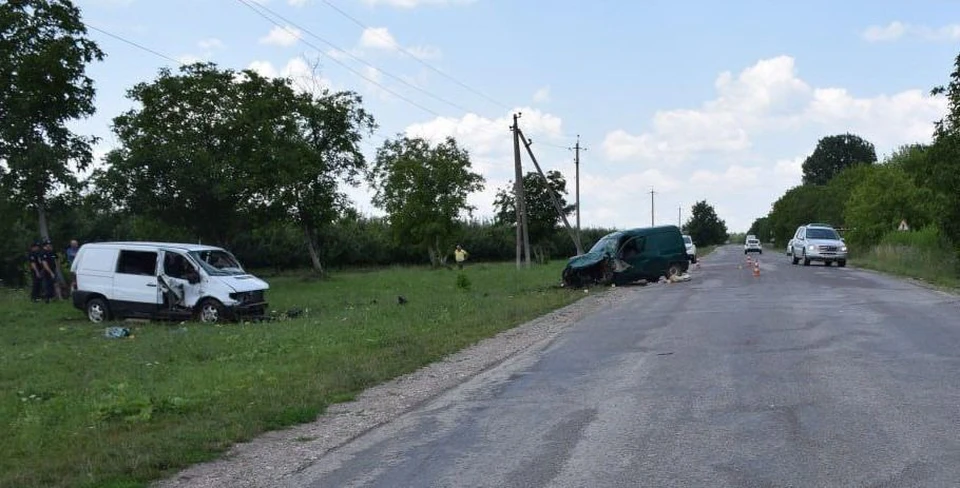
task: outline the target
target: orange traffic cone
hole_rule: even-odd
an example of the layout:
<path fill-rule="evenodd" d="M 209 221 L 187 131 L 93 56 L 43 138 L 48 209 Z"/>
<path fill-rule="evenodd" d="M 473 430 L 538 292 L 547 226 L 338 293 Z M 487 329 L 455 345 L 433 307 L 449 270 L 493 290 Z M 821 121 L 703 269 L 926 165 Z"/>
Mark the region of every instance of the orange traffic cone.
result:
<path fill-rule="evenodd" d="M 753 276 L 755 277 L 759 277 L 760 275 L 760 271 L 759 262 L 756 262 L 754 265 L 753 272 Z"/>

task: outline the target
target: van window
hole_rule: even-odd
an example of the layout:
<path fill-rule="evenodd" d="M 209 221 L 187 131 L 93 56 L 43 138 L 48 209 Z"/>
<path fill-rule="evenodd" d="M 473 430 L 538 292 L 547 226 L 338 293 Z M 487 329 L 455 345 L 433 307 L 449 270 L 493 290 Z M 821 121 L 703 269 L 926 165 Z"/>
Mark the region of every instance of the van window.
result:
<path fill-rule="evenodd" d="M 660 255 L 678 251 L 679 250 L 685 252 L 685 248 L 682 244 L 682 239 L 678 241 L 679 234 L 668 232 L 660 232 L 649 236 L 650 244 L 649 249 L 651 253 Z"/>
<path fill-rule="evenodd" d="M 117 266 L 117 273 L 123 274 L 156 276 L 157 252 L 143 251 L 121 250 Z"/>

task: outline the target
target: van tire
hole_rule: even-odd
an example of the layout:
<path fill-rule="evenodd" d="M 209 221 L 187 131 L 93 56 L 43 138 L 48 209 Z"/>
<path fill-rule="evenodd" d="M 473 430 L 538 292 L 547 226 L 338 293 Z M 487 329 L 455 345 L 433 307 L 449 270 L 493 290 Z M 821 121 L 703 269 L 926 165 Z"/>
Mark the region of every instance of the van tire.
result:
<path fill-rule="evenodd" d="M 107 302 L 102 298 L 93 298 L 87 301 L 85 308 L 86 313 L 89 320 L 94 323 L 101 323 L 110 320 L 111 316 Z"/>
<path fill-rule="evenodd" d="M 216 323 L 225 321 L 225 309 L 221 303 L 217 300 L 212 298 L 206 298 L 200 302 L 197 308 L 197 316 L 200 322 L 207 323 Z"/>
<path fill-rule="evenodd" d="M 682 274 L 682 266 L 678 263 L 673 263 L 668 266 L 665 277 L 669 279 L 675 276 L 678 276 Z"/>

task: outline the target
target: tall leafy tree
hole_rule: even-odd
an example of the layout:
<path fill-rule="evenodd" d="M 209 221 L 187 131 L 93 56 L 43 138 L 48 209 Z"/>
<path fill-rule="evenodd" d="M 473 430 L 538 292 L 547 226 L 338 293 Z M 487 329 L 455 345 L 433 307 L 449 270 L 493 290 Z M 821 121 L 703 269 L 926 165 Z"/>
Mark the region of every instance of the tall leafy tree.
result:
<path fill-rule="evenodd" d="M 704 200 L 694 204 L 691 209 L 691 216 L 685 224 L 684 228 L 687 234 L 699 245 L 714 245 L 723 244 L 728 239 L 728 232 L 725 222 L 719 218 L 714 208 Z"/>
<path fill-rule="evenodd" d="M 561 220 L 548 191 L 548 185 L 556 197 L 565 215 L 569 215 L 574 211 L 574 206 L 567 203 L 565 198 L 566 192 L 566 180 L 559 171 L 551 170 L 545 174 L 546 180 L 537 172 L 529 172 L 523 176 L 523 184 L 527 214 L 528 232 L 532 245 L 536 250 L 539 260 L 543 260 L 545 256 L 545 244 L 555 233 Z M 516 217 L 516 201 L 514 193 L 514 184 L 512 180 L 508 185 L 498 190 L 494 202 L 495 219 L 498 224 L 504 224 L 515 225 Z"/>
<path fill-rule="evenodd" d="M 350 92 L 296 91 L 289 79 L 269 79 L 249 70 L 236 72 L 206 62 L 180 68 L 178 75 L 164 68 L 154 82 L 136 84 L 127 95 L 140 105 L 114 119 L 114 129 L 122 146 L 108 155 L 109 168 L 99 179 L 99 184 L 123 207 L 176 228 L 188 229 L 199 238 L 227 245 L 235 234 L 249 227 L 250 218 L 279 219 L 297 223 L 303 231 L 315 270 L 322 272 L 317 229 L 332 222 L 348 202 L 339 189 L 339 182 L 356 183 L 366 164 L 358 146 L 363 134 L 374 127 L 373 118 L 362 109 L 360 97 Z"/>
<path fill-rule="evenodd" d="M 856 135 L 847 133 L 845 134 L 828 136 L 820 139 L 813 153 L 807 157 L 802 166 L 804 184 L 825 185 L 836 175 L 846 168 L 860 164 L 873 164 L 878 160 L 873 144 Z"/>
<path fill-rule="evenodd" d="M 772 227 L 768 216 L 764 216 L 756 219 L 748 230 L 747 234 L 751 234 L 754 235 L 763 242 L 768 242 L 773 236 Z"/>
<path fill-rule="evenodd" d="M 849 234 L 851 241 L 856 244 L 869 245 L 878 243 L 885 234 L 896 230 L 901 220 L 906 220 L 911 227 L 919 229 L 933 223 L 938 205 L 938 197 L 931 190 L 916 186 L 904 169 L 897 165 L 883 164 L 869 174 L 854 189 L 845 210 L 847 224 L 851 227 Z"/>
<path fill-rule="evenodd" d="M 86 75 L 86 65 L 104 56 L 96 43 L 89 39 L 78 8 L 69 0 L 8 0 L 0 3 L 0 159 L 9 169 L 0 174 L 0 187 L 11 194 L 16 202 L 37 212 L 40 235 L 48 238 L 47 204 L 51 194 L 59 189 L 77 187 L 78 181 L 72 169 L 85 170 L 92 161 L 91 146 L 97 139 L 75 134 L 67 128 L 67 123 L 93 115 L 95 108 L 93 102 L 95 92 L 93 80 Z"/>
<path fill-rule="evenodd" d="M 935 87 L 932 91 L 932 95 L 944 95 L 948 103 L 948 112 L 944 117 L 935 123 L 933 143 L 926 155 L 926 163 L 914 165 L 912 172 L 921 185 L 932 189 L 944 197 L 944 206 L 939 216 L 939 224 L 947 237 L 960 246 L 960 195 L 957 190 L 960 186 L 960 53 L 955 60 L 954 67 L 947 85 Z"/>
<path fill-rule="evenodd" d="M 443 250 L 453 245 L 449 241 L 455 234 L 458 227 L 458 218 L 475 210 L 467 201 L 469 194 L 484 189 L 484 177 L 472 171 L 469 153 L 458 146 L 457 142 L 451 136 L 435 146 L 423 138 L 398 137 L 387 141 L 377 150 L 376 160 L 368 179 L 375 191 L 372 202 L 388 214 L 397 241 L 413 243 L 426 250 L 432 265 L 443 264 L 448 253 Z"/>

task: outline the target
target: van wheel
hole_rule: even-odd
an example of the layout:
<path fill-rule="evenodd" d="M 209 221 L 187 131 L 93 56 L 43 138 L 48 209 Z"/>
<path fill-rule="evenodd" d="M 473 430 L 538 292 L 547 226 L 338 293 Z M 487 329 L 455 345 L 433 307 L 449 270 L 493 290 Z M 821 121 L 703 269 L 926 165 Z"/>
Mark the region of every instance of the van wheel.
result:
<path fill-rule="evenodd" d="M 670 279 L 671 278 L 678 276 L 682 273 L 682 266 L 676 263 L 672 263 L 668 268 L 666 272 L 666 278 Z"/>
<path fill-rule="evenodd" d="M 208 297 L 201 302 L 198 308 L 198 317 L 201 322 L 206 323 L 215 323 L 224 321 L 225 317 L 225 313 L 223 305 L 218 301 Z"/>
<path fill-rule="evenodd" d="M 86 303 L 86 313 L 89 320 L 94 323 L 101 323 L 110 319 L 110 313 L 106 301 L 100 298 L 93 298 Z"/>

